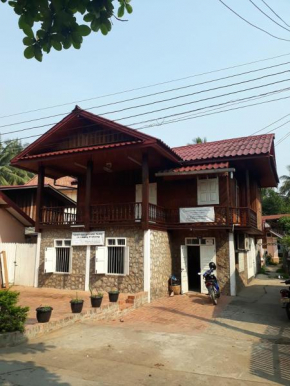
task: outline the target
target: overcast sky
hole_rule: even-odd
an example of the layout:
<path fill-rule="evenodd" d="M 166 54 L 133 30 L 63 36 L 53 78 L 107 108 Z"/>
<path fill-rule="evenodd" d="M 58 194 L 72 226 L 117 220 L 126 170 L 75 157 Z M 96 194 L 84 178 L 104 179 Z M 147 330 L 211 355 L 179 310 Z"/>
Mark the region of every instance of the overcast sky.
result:
<path fill-rule="evenodd" d="M 177 79 L 281 55 L 289 54 L 282 57 L 237 68 L 194 77 L 141 90 L 79 103 L 80 107 L 87 108 L 189 85 L 252 70 L 284 63 L 290 61 L 290 42 L 275 39 L 248 25 L 227 9 L 217 0 L 146 0 L 131 0 L 134 11 L 126 23 L 115 21 L 111 33 L 105 37 L 100 34 L 92 34 L 85 39 L 81 50 L 53 51 L 44 57 L 42 63 L 23 58 L 22 31 L 18 30 L 17 17 L 8 5 L 0 3 L 1 11 L 0 35 L 1 71 L 0 116 L 91 98 Z M 289 113 L 290 99 L 263 104 L 238 110 L 152 127 L 143 132 L 159 137 L 170 146 L 180 146 L 188 143 L 197 136 L 207 137 L 207 141 L 250 135 Z M 290 75 L 286 72 L 261 80 L 135 109 L 104 115 L 110 119 L 118 119 L 214 96 L 283 80 L 277 84 L 223 97 L 208 100 L 120 121 L 128 125 L 147 120 L 184 112 L 208 106 L 290 87 Z M 75 102 L 65 106 L 0 119 L 0 130 L 3 140 L 17 137 L 21 138 L 43 133 L 51 126 L 15 133 L 11 131 L 58 122 L 63 116 L 7 127 L 3 125 L 59 114 L 69 113 L 73 109 Z M 243 81 L 288 70 L 290 66 L 286 65 L 233 78 L 111 106 L 92 109 L 92 113 L 102 113 L 169 98 Z M 248 20 L 280 38 L 290 39 L 290 31 L 283 29 L 264 16 L 249 1 L 223 0 Z M 279 176 L 286 173 L 285 165 L 290 165 L 290 135 L 276 149 Z M 290 0 L 267 0 L 268 4 L 290 25 Z M 276 130 L 276 142 L 290 131 L 290 122 Z M 255 101 L 259 102 L 290 96 L 290 90 Z M 283 120 L 260 132 L 265 133 L 290 119 L 290 115 Z M 254 1 L 270 15 L 275 16 L 263 4 L 261 0 Z M 170 118 L 164 118 L 150 124 L 164 123 Z M 32 142 L 34 137 L 23 141 Z M 274 18 L 286 28 L 282 21 Z M 176 117 L 188 117 L 189 114 Z M 133 126 L 141 128 L 143 124 Z"/>

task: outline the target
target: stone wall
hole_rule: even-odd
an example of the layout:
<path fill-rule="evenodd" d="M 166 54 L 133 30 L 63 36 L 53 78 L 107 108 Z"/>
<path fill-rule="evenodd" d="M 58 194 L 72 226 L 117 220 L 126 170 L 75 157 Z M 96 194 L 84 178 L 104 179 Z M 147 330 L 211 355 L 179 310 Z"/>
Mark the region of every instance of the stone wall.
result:
<path fill-rule="evenodd" d="M 221 290 L 224 295 L 230 295 L 230 283 L 229 250 L 229 234 L 225 231 L 219 231 L 215 230 L 201 231 L 180 230 L 176 231 L 172 231 L 170 234 L 171 246 L 173 274 L 180 278 L 181 274 L 181 262 L 180 249 L 181 245 L 185 245 L 185 237 L 214 237 L 216 241 L 217 276 L 220 286 Z"/>
<path fill-rule="evenodd" d="M 95 273 L 95 247 L 91 246 L 90 273 L 90 286 L 98 291 L 107 291 L 119 289 L 121 292 L 130 293 L 140 292 L 144 290 L 143 253 L 143 230 L 136 228 L 115 228 L 105 230 L 105 237 L 126 237 L 129 250 L 129 275 L 99 275 Z M 44 273 L 44 263 L 45 247 L 54 247 L 54 239 L 71 239 L 72 230 L 66 229 L 60 229 L 56 230 L 44 229 L 42 235 L 40 253 L 39 287 L 49 287 L 62 289 L 83 290 L 85 289 L 86 246 L 80 247 L 72 247 L 72 269 L 70 274 Z"/>
<path fill-rule="evenodd" d="M 61 289 L 81 290 L 85 290 L 85 269 L 86 251 L 86 247 L 78 247 L 72 248 L 72 269 L 70 274 L 48 273 L 44 273 L 44 268 L 45 248 L 50 247 L 54 247 L 54 239 L 71 239 L 72 230 L 66 229 L 43 229 L 41 237 L 40 257 L 39 278 L 39 287 L 49 287 Z"/>
<path fill-rule="evenodd" d="M 129 248 L 129 275 L 124 276 L 120 275 L 113 275 L 95 274 L 95 248 L 91 246 L 90 275 L 90 285 L 98 291 L 103 291 L 118 290 L 125 293 L 134 293 L 144 291 L 144 271 L 143 260 L 144 262 L 143 253 L 143 236 L 144 232 L 139 228 L 128 228 L 118 229 L 116 228 L 106 229 L 105 236 L 108 237 L 126 237 L 127 245 Z"/>
<path fill-rule="evenodd" d="M 150 270 L 151 276 L 150 287 L 151 299 L 153 299 L 168 295 L 168 282 L 169 278 L 172 273 L 172 261 L 171 254 L 170 241 L 169 236 L 167 231 L 150 230 L 150 249 L 151 265 Z"/>

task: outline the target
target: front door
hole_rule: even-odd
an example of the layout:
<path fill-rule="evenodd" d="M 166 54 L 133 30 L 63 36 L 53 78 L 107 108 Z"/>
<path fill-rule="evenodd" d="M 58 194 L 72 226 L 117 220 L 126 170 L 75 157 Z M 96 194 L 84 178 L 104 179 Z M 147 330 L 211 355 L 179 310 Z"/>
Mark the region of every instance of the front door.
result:
<path fill-rule="evenodd" d="M 201 290 L 200 271 L 200 247 L 198 246 L 188 246 L 187 248 L 188 262 L 188 282 L 189 290 L 192 291 L 200 292 Z"/>

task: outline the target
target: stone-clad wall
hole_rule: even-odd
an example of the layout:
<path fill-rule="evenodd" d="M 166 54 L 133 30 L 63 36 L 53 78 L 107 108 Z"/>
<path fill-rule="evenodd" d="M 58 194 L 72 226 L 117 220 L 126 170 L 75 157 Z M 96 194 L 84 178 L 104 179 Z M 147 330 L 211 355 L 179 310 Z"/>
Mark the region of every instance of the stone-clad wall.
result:
<path fill-rule="evenodd" d="M 85 267 L 86 251 L 86 247 L 78 247 L 72 248 L 72 269 L 71 274 L 44 273 L 44 268 L 45 248 L 50 247 L 54 247 L 54 239 L 71 239 L 72 230 L 66 229 L 46 229 L 42 231 L 41 241 L 40 256 L 39 279 L 39 287 L 49 287 L 61 289 L 81 290 L 85 290 Z"/>
<path fill-rule="evenodd" d="M 138 228 L 115 228 L 105 230 L 105 237 L 126 237 L 129 250 L 129 275 L 101 275 L 95 274 L 95 247 L 91 246 L 90 273 L 90 285 L 98 291 L 106 291 L 118 289 L 122 292 L 129 293 L 140 292 L 144 290 L 143 253 L 143 231 Z M 61 229 L 55 230 L 43 229 L 42 234 L 40 256 L 39 281 L 39 287 L 49 287 L 62 289 L 85 290 L 85 276 L 86 254 L 86 247 L 72 247 L 72 269 L 71 274 L 44 273 L 44 261 L 45 247 L 54 247 L 54 239 L 71 239 L 72 230 L 66 229 Z"/>
<path fill-rule="evenodd" d="M 230 279 L 229 256 L 229 237 L 227 231 L 216 231 L 212 230 L 206 231 L 196 231 L 185 230 L 181 231 L 172 231 L 170 234 L 172 257 L 173 272 L 176 276 L 180 278 L 181 274 L 181 267 L 180 246 L 185 244 L 185 237 L 215 237 L 216 242 L 217 272 L 217 277 L 223 294 L 230 295 Z"/>
<path fill-rule="evenodd" d="M 168 281 L 170 276 L 172 272 L 172 264 L 170 244 L 169 236 L 167 231 L 161 231 L 151 230 L 150 243 L 151 267 L 151 286 L 150 284 L 151 299 L 153 299 L 167 295 L 168 295 Z"/>
<path fill-rule="evenodd" d="M 120 275 L 104 275 L 95 273 L 95 247 L 91 247 L 90 276 L 90 285 L 98 291 L 107 291 L 119 289 L 120 292 L 131 293 L 140 292 L 144 290 L 144 271 L 143 260 L 144 262 L 143 253 L 143 236 L 144 232 L 139 228 L 128 228 L 118 229 L 116 228 L 106 229 L 105 234 L 106 237 L 127 237 L 127 245 L 129 248 L 129 275 L 124 276 Z"/>

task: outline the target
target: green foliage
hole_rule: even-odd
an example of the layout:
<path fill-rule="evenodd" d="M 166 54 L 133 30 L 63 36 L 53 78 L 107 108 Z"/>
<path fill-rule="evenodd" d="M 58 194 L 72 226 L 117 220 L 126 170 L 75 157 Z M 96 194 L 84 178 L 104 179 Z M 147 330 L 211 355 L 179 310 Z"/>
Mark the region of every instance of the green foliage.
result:
<path fill-rule="evenodd" d="M 199 144 L 208 142 L 207 141 L 207 138 L 206 137 L 202 138 L 201 137 L 197 137 L 195 138 L 191 141 L 195 144 Z"/>
<path fill-rule="evenodd" d="M 271 188 L 266 188 L 268 189 L 262 189 L 262 207 L 263 215 L 269 215 L 285 213 L 290 213 L 290 200 L 275 190 Z"/>
<path fill-rule="evenodd" d="M 28 47 L 24 50 L 24 56 L 28 59 L 34 58 L 41 62 L 43 57 L 43 52 L 49 53 L 52 48 L 58 51 L 72 47 L 79 49 L 83 41 L 83 38 L 89 35 L 91 31 L 96 32 L 101 31 L 102 35 L 107 35 L 111 31 L 112 25 L 112 18 L 122 18 L 126 11 L 129 15 L 134 11 L 129 0 L 16 0 L 14 1 L 8 1 L 9 5 L 14 8 L 14 12 L 19 16 L 18 24 L 25 36 L 23 40 L 23 44 Z M 117 17 L 114 12 L 115 7 L 114 4 L 118 4 Z M 88 24 L 82 24 L 81 18 Z M 8 0 L 1 0 L 3 4 Z"/>
<path fill-rule="evenodd" d="M 29 309 L 28 307 L 21 307 L 16 305 L 18 300 L 19 294 L 18 292 L 8 290 L 0 291 L 0 333 L 13 332 L 17 331 L 24 332 L 24 324 L 26 320 Z"/>
<path fill-rule="evenodd" d="M 288 198 L 290 198 L 290 164 L 289 166 L 288 164 L 287 169 L 289 172 L 289 176 L 285 175 L 281 176 L 280 178 L 283 182 L 281 187 L 280 190 L 281 194 L 285 195 Z"/>
<path fill-rule="evenodd" d="M 286 250 L 289 250 L 290 248 L 290 235 L 286 235 L 286 236 L 282 238 L 281 243 Z"/>
<path fill-rule="evenodd" d="M 279 224 L 287 234 L 290 234 L 290 217 L 283 217 L 278 220 L 278 222 Z"/>
<path fill-rule="evenodd" d="M 37 308 L 36 307 L 36 311 L 43 312 L 48 312 L 53 310 L 54 309 L 50 306 L 44 305 L 46 306 L 41 306 Z"/>
<path fill-rule="evenodd" d="M 10 166 L 10 160 L 24 149 L 24 146 L 19 142 L 21 141 L 17 140 L 10 140 L 3 143 L 0 142 L 0 185 L 20 185 L 24 184 L 32 178 L 33 174 L 29 172 Z"/>
<path fill-rule="evenodd" d="M 95 295 L 94 292 L 95 289 L 93 287 L 89 286 L 90 294 L 91 292 L 91 297 L 94 298 L 99 297 L 97 298 L 102 297 L 103 297 L 103 293 L 101 292 L 97 292 Z"/>
<path fill-rule="evenodd" d="M 76 297 L 71 300 L 70 302 L 73 303 L 83 303 L 84 301 L 85 300 L 81 299 L 78 297 L 78 293 L 76 291 Z"/>

